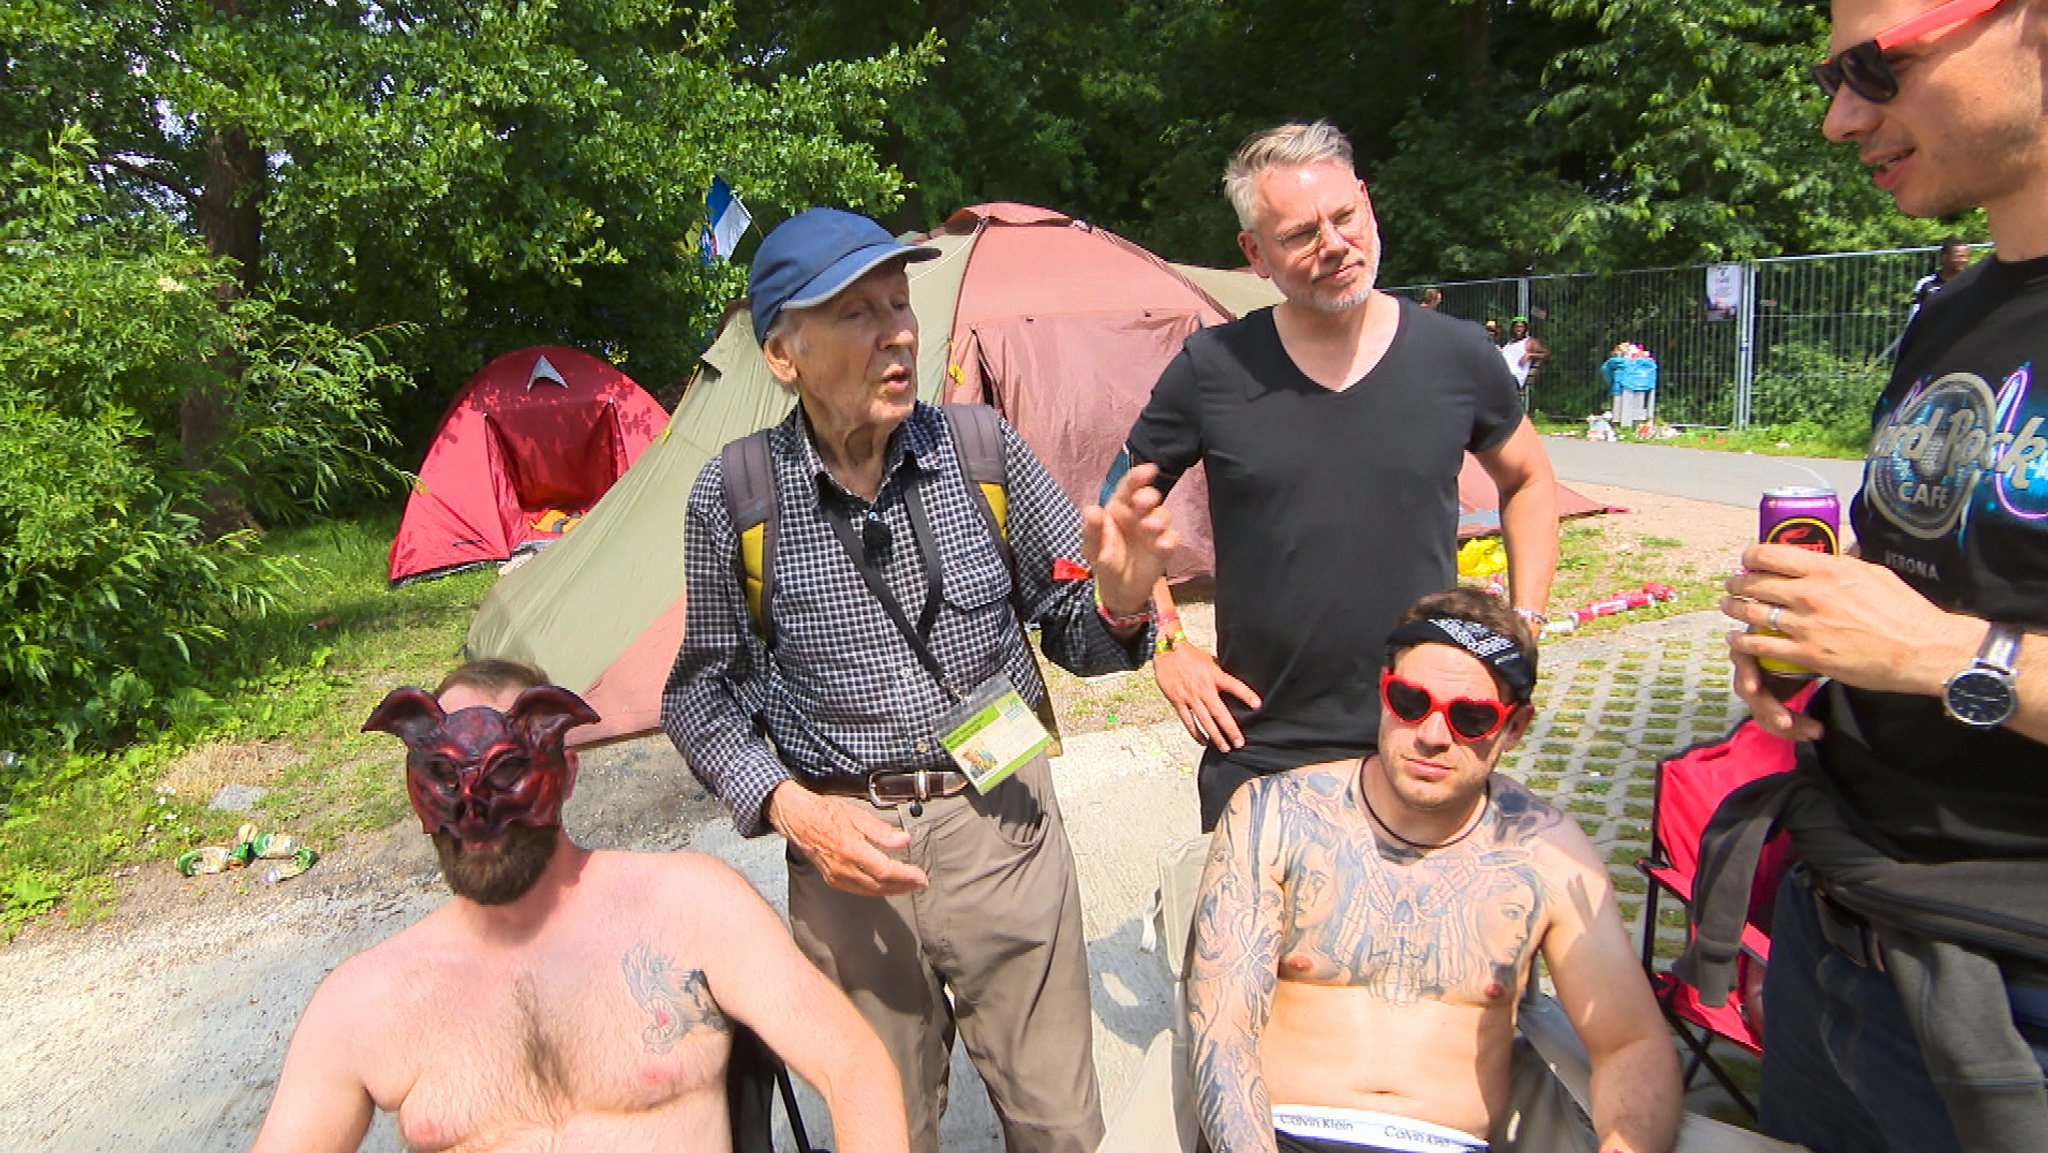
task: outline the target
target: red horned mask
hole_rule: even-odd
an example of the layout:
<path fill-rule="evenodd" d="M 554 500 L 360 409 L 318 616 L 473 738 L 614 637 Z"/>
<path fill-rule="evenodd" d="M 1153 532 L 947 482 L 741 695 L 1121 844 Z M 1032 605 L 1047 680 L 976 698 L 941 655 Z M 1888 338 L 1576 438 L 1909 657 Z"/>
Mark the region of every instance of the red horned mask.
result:
<path fill-rule="evenodd" d="M 392 691 L 364 723 L 363 730 L 396 734 L 408 747 L 406 778 L 408 795 L 426 833 L 445 832 L 472 844 L 494 840 L 515 824 L 541 828 L 557 826 L 570 781 L 563 734 L 576 725 L 596 722 L 600 718 L 578 695 L 555 685 L 526 688 L 507 713 L 488 707 L 470 707 L 446 714 L 432 695 L 412 687 Z"/>

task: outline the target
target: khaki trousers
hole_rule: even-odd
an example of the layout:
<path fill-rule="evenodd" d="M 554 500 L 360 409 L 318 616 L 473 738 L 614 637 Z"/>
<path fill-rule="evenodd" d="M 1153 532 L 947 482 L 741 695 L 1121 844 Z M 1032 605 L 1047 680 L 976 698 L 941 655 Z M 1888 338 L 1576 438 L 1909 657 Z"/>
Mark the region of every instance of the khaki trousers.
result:
<path fill-rule="evenodd" d="M 907 831 L 912 839 L 902 858 L 925 869 L 931 884 L 923 893 L 890 898 L 859 897 L 829 887 L 811 864 L 792 849 L 788 861 L 790 915 L 796 943 L 849 997 L 882 1039 L 901 1075 L 914 1153 L 937 1153 L 939 1121 L 945 1110 L 950 1050 L 956 1028 L 1000 1115 L 1008 1153 L 1092 1153 L 1104 1131 L 1092 1050 L 1092 1018 L 1078 882 L 1046 762 L 1040 757 L 985 796 L 971 794 L 926 802 L 921 816 L 912 816 L 908 806 L 878 811 L 864 801 L 843 799 Z"/>

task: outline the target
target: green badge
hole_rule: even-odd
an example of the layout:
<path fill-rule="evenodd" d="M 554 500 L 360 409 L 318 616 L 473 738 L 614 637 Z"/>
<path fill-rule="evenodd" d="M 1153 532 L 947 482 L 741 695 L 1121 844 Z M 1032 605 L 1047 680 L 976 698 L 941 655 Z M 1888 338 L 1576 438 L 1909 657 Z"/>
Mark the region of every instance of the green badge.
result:
<path fill-rule="evenodd" d="M 958 706 L 938 719 L 939 739 L 978 792 L 986 793 L 1048 747 L 1052 738 L 1032 710 L 1002 676 L 997 676 L 982 684 Z"/>

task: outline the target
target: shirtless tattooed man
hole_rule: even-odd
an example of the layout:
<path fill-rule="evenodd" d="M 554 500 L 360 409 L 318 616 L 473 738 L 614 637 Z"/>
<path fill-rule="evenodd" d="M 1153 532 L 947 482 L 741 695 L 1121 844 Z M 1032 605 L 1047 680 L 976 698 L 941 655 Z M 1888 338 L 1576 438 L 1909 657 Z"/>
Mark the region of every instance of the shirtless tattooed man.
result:
<path fill-rule="evenodd" d="M 1214 837 L 1197 910 L 1189 986 L 1194 1072 L 1202 1130 L 1217 1153 L 1484 1151 L 1505 1120 L 1516 1006 L 1540 951 L 1554 980 L 1561 1004 L 1591 1055 L 1593 1122 L 1602 1150 L 1666 1153 L 1673 1143 L 1682 1103 L 1673 1045 L 1633 953 L 1600 855 L 1575 825 L 1493 768 L 1527 731 L 1536 676 L 1536 645 L 1514 611 L 1485 593 L 1463 589 L 1425 596 L 1404 612 L 1389 639 L 1377 755 L 1261 777 L 1237 793 Z"/>
<path fill-rule="evenodd" d="M 576 759 L 563 749 L 566 729 L 598 719 L 585 703 L 528 666 L 479 660 L 452 672 L 435 696 L 404 688 L 387 697 L 364 727 L 398 735 L 408 744 L 407 789 L 455 898 L 418 923 L 342 964 L 320 985 L 299 1023 L 256 1149 L 259 1153 L 314 1153 L 357 1149 L 377 1108 L 393 1112 L 409 1149 L 731 1150 L 725 1083 L 735 1021 L 745 1024 L 826 1097 L 840 1150 L 904 1153 L 908 1134 L 896 1074 L 880 1042 L 845 997 L 804 958 L 776 914 L 737 873 L 713 858 L 691 853 L 593 852 L 568 840 L 559 813 L 575 783 Z"/>

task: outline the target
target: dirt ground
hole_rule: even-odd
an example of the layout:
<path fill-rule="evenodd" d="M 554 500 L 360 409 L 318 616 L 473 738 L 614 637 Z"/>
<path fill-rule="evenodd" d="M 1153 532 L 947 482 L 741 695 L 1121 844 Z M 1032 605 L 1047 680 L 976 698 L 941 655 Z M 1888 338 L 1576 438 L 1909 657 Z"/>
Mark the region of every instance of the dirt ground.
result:
<path fill-rule="evenodd" d="M 344 845 L 322 845 L 323 860 L 304 877 L 266 885 L 255 870 L 185 880 L 164 861 L 119 878 L 120 902 L 106 920 L 78 929 L 51 920 L 30 926 L 0 951 L 0 1003 L 7 1004 L 11 1026 L 0 1034 L 0 1065 L 13 1088 L 0 1115 L 0 1148 L 71 1150 L 199 1149 L 248 1144 L 305 998 L 319 977 L 345 957 L 397 931 L 443 899 L 430 848 L 415 826 L 404 822 Z M 582 843 L 618 848 L 671 849 L 690 843 L 690 831 L 722 822 L 722 812 L 692 782 L 650 773 L 648 756 L 624 746 L 594 770 L 589 760 L 568 823 Z M 1633 548 L 1654 537 L 1665 564 L 1693 566 L 1702 576 L 1728 571 L 1755 531 L 1753 511 L 1596 486 L 1577 486 L 1591 498 L 1632 510 L 1606 519 L 1603 538 L 1615 549 Z M 1055 673 L 1055 696 L 1069 733 L 1136 727 L 1171 718 L 1146 673 L 1084 683 Z M 1185 611 L 1189 630 L 1203 645 L 1213 644 L 1213 614 L 1198 602 Z M 293 753 L 268 745 L 243 757 L 258 770 Z"/>

